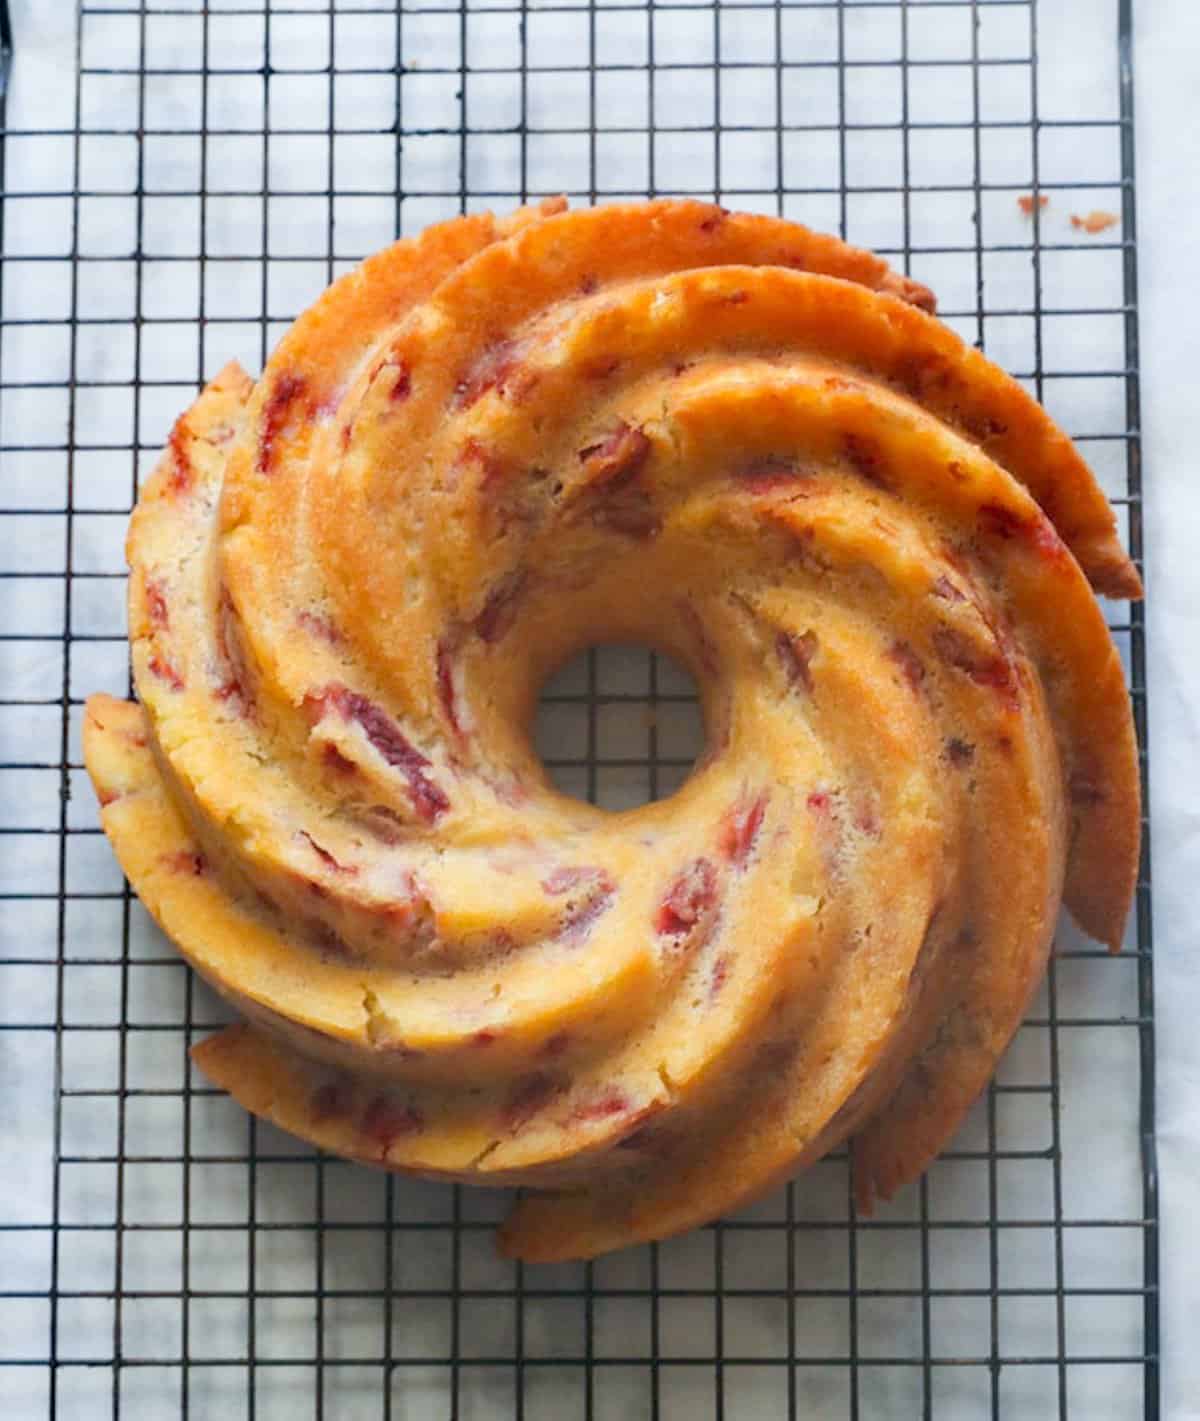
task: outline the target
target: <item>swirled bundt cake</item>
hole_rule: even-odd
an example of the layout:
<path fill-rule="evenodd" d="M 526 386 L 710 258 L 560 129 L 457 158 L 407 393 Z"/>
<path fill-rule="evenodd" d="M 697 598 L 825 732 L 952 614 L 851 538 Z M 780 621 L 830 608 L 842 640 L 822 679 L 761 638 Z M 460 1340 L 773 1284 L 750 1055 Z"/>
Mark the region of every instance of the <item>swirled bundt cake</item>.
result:
<path fill-rule="evenodd" d="M 1122 671 L 1094 592 L 1136 597 L 1140 586 L 1100 490 L 1072 444 L 1022 388 L 931 316 L 932 296 L 872 256 L 780 220 L 668 200 L 569 212 L 553 202 L 506 220 L 469 215 L 392 246 L 334 284 L 284 337 L 257 383 L 230 366 L 180 419 L 130 524 L 130 630 L 137 701 L 89 700 L 84 748 L 110 840 L 139 897 L 189 960 L 246 1018 L 196 1048 L 200 1068 L 251 1110 L 336 1154 L 444 1180 L 528 1187 L 501 1235 L 504 1249 L 527 1260 L 581 1257 L 688 1228 L 738 1206 L 849 1138 L 863 1207 L 919 1173 L 939 1151 L 991 1074 L 1041 977 L 1061 903 L 1095 938 L 1118 945 L 1136 874 L 1140 809 L 1134 735 Z M 610 640 L 650 644 L 688 666 L 700 687 L 708 749 L 676 795 L 627 812 L 608 814 L 555 791 L 531 746 L 530 723 L 545 677 L 580 648 Z"/>

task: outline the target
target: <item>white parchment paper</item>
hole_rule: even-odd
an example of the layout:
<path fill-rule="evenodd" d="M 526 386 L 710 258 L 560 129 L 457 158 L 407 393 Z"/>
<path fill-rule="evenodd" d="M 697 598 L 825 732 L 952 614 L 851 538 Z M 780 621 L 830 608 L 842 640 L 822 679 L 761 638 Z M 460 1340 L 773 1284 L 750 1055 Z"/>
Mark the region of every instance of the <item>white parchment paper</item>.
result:
<path fill-rule="evenodd" d="M 1151 763 L 1158 1067 L 1158 1141 L 1163 1223 L 1162 1236 L 1164 1415 L 1178 1421 L 1200 1418 L 1200 1350 L 1195 1346 L 1200 1306 L 1200 1033 L 1200 953 L 1197 946 L 1196 886 L 1200 876 L 1200 585 L 1197 551 L 1200 546 L 1200 404 L 1196 394 L 1200 355 L 1200 194 L 1195 165 L 1188 157 L 1199 135 L 1192 56 L 1200 52 L 1200 8 L 1153 1 L 1139 6 L 1136 37 L 1140 278 L 1142 319 L 1142 399 L 1145 432 Z"/>

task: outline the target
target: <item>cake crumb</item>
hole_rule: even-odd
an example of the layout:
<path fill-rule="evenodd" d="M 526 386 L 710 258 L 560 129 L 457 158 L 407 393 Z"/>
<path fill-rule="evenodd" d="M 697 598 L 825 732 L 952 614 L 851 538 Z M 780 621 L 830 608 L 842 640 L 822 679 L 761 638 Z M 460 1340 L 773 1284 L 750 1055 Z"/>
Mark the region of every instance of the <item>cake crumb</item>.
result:
<path fill-rule="evenodd" d="M 1116 226 L 1120 220 L 1117 214 L 1098 210 L 1094 210 L 1083 216 L 1072 214 L 1070 220 L 1073 228 L 1092 234 L 1097 234 Z"/>

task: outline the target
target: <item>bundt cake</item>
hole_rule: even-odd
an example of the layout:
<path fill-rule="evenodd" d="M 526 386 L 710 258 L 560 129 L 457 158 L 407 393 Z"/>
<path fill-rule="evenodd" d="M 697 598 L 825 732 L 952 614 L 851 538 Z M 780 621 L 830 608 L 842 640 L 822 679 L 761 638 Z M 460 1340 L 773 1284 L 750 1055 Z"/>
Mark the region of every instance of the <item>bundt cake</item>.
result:
<path fill-rule="evenodd" d="M 863 1208 L 926 1168 L 989 1079 L 1042 974 L 1061 903 L 1092 936 L 1117 947 L 1136 876 L 1140 819 L 1136 744 L 1121 666 L 1096 597 L 1140 594 L 1104 496 L 1069 440 L 1022 387 L 935 319 L 931 294 L 870 255 L 785 221 L 682 200 L 571 210 L 554 201 L 506 219 L 468 215 L 391 246 L 334 284 L 283 338 L 258 381 L 228 366 L 180 419 L 130 522 L 130 633 L 137 702 L 94 696 L 87 704 L 84 750 L 108 836 L 139 897 L 186 957 L 245 1018 L 195 1048 L 199 1068 L 249 1109 L 330 1152 L 408 1173 L 528 1189 L 501 1231 L 502 1248 L 530 1261 L 584 1257 L 696 1226 L 742 1204 L 849 1139 Z M 691 669 L 700 690 L 708 747 L 677 794 L 610 814 L 556 792 L 531 744 L 530 725 L 544 680 L 580 648 L 613 641 L 650 644 Z"/>

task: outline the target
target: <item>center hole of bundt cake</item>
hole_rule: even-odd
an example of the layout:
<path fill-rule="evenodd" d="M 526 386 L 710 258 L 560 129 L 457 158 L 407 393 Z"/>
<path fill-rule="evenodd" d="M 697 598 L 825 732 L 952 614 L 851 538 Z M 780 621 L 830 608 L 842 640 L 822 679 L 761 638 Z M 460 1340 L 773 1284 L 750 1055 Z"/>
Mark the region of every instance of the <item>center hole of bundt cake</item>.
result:
<path fill-rule="evenodd" d="M 704 724 L 696 684 L 690 673 L 663 652 L 636 645 L 599 645 L 582 650 L 551 675 L 541 689 L 535 725 L 535 745 L 555 786 L 563 793 L 615 812 L 671 796 L 688 777 L 705 744 Z"/>

